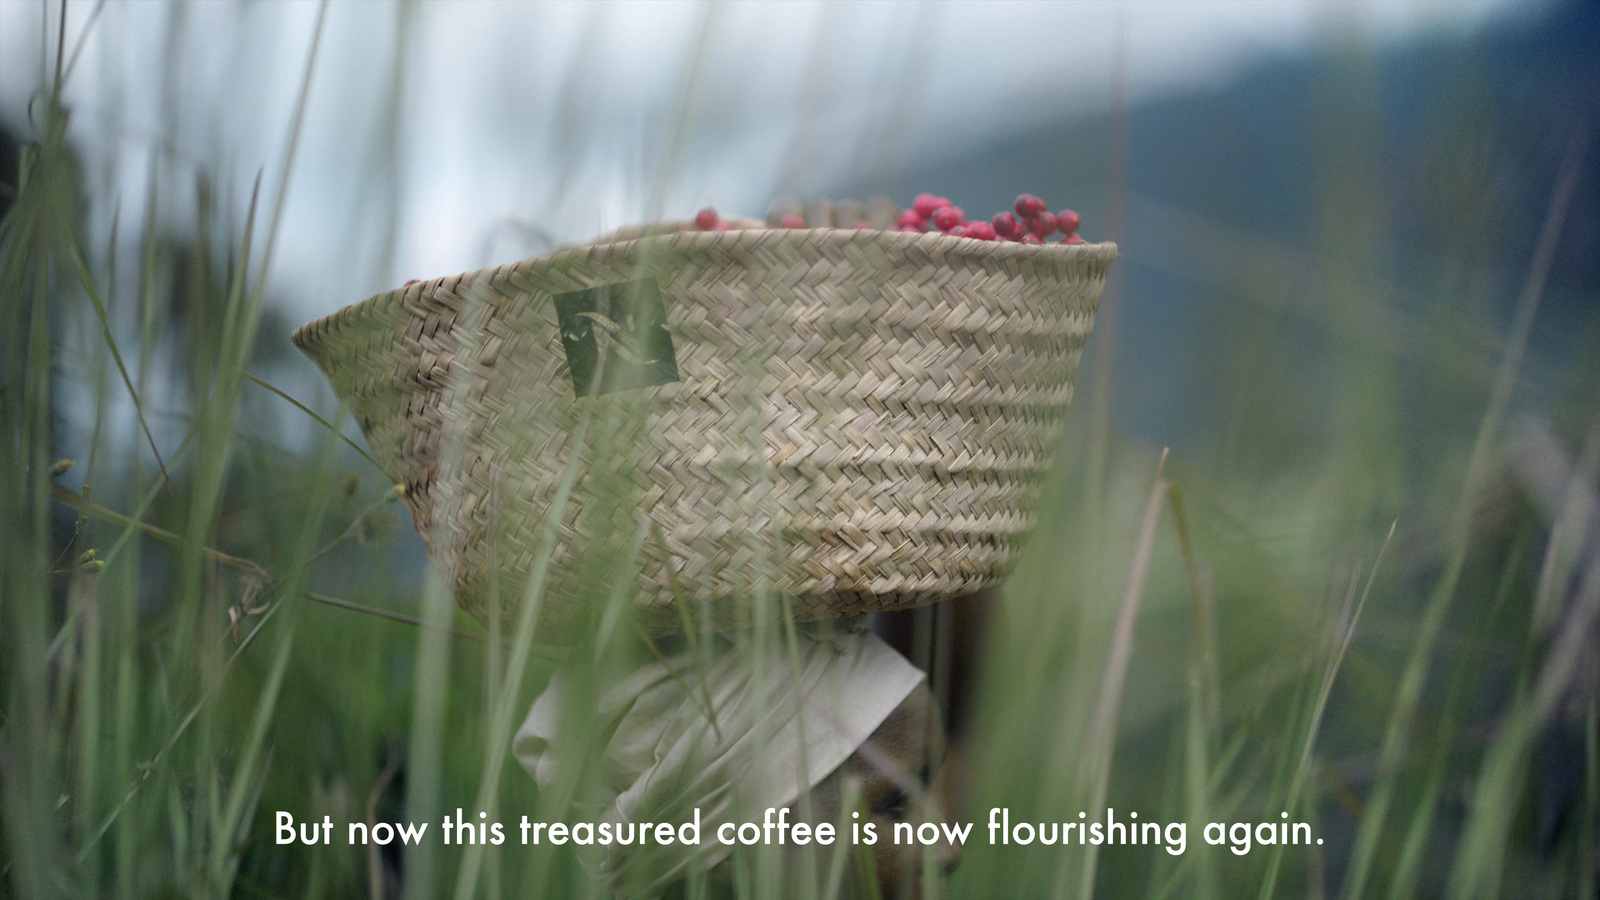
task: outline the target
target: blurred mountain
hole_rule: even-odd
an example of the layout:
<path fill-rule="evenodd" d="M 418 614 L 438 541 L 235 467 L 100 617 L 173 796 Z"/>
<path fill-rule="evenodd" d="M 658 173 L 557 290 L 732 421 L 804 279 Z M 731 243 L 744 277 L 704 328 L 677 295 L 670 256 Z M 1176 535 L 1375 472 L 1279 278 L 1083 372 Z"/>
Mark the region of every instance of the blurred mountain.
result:
<path fill-rule="evenodd" d="M 844 185 L 838 196 L 884 193 L 904 203 L 923 190 L 948 195 L 974 215 L 1004 211 L 1021 190 L 1082 212 L 1087 240 L 1117 239 L 1123 250 L 1109 292 L 1118 306 L 1112 402 L 1116 423 L 1143 440 L 1217 450 L 1227 405 L 1252 402 L 1237 384 L 1252 378 L 1239 353 L 1311 397 L 1336 391 L 1350 359 L 1372 357 L 1403 373 L 1401 394 L 1431 393 L 1441 383 L 1462 391 L 1462 421 L 1482 412 L 1482 372 L 1492 370 L 1544 221 L 1561 161 L 1581 132 L 1595 132 L 1600 94 L 1600 3 L 1554 5 L 1545 15 L 1495 21 L 1482 31 L 1394 46 L 1375 46 L 1331 24 L 1317 53 L 1265 61 L 1226 85 L 1132 106 L 1119 125 L 1111 113 L 1076 120 L 1044 122 L 960 157 L 921 162 L 880 182 Z M 1591 146 L 1560 240 L 1536 326 L 1525 399 L 1536 406 L 1553 402 L 1574 355 L 1594 351 L 1600 283 L 1600 146 Z M 1318 411 L 1300 410 L 1283 427 L 1313 439 L 1333 425 Z M 1127 189 L 1119 208 L 1108 193 L 1117 162 Z"/>

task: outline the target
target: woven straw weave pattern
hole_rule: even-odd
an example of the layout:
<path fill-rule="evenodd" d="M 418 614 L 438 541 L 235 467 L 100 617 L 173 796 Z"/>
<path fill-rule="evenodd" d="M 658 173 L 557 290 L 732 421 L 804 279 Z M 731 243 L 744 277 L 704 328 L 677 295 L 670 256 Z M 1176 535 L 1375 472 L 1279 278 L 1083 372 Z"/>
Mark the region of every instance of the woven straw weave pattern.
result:
<path fill-rule="evenodd" d="M 407 488 L 406 504 L 438 567 L 464 609 L 483 619 L 492 594 L 507 613 L 522 603 L 571 454 L 578 453 L 577 478 L 557 528 L 536 626 L 539 641 L 570 641 L 594 613 L 581 600 L 621 575 L 617 560 L 636 552 L 639 578 L 635 611 L 646 630 L 660 635 L 680 628 L 680 604 L 721 629 L 775 614 L 773 597 L 787 597 L 798 620 L 910 607 L 996 585 L 1034 523 L 1040 482 L 1051 465 L 1079 360 L 1116 247 L 1110 244 L 1033 246 L 871 230 L 751 228 L 733 231 L 668 233 L 571 247 L 540 258 L 408 286 L 307 324 L 293 335 L 353 412 L 384 471 Z M 658 286 L 678 381 L 577 397 L 554 300 L 558 294 L 643 279 Z"/>

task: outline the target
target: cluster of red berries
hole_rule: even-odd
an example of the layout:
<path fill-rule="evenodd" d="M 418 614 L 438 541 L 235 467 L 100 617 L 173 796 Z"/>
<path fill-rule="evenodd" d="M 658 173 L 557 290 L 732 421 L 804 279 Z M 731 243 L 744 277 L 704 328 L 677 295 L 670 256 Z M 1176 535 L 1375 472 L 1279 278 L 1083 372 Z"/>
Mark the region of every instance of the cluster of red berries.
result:
<path fill-rule="evenodd" d="M 912 208 L 901 213 L 893 230 L 901 232 L 925 232 L 936 230 L 949 235 L 988 241 L 1011 241 L 1029 244 L 1041 244 L 1059 231 L 1064 244 L 1081 244 L 1084 240 L 1076 233 L 1081 221 L 1077 212 L 1068 209 L 1054 214 L 1049 212 L 1044 201 L 1030 194 L 1019 195 L 1014 204 L 1015 213 L 1003 212 L 996 214 L 989 222 L 969 220 L 964 210 L 954 205 L 946 198 L 924 193 L 916 197 Z"/>
<path fill-rule="evenodd" d="M 1030 194 L 1019 195 L 1014 204 L 1015 213 L 1002 211 L 987 222 L 969 220 L 965 212 L 946 198 L 924 193 L 917 196 L 911 208 L 899 213 L 890 231 L 921 233 L 936 231 L 949 235 L 988 241 L 1010 241 L 1028 244 L 1042 244 L 1058 232 L 1064 244 L 1083 244 L 1083 239 L 1076 233 L 1080 223 L 1080 216 L 1070 209 L 1051 214 L 1042 199 Z M 701 231 L 721 231 L 730 229 L 713 208 L 707 207 L 696 213 L 694 224 Z M 780 207 L 776 206 L 767 221 L 781 228 L 807 228 L 806 217 L 793 211 L 779 213 Z M 876 227 L 864 218 L 848 227 L 867 229 Z M 860 204 L 846 201 L 840 206 L 852 206 L 852 216 L 863 211 Z M 791 211 L 797 207 L 792 201 L 783 201 Z M 893 205 L 888 203 L 888 214 L 894 214 Z M 839 208 L 833 208 L 836 217 Z"/>

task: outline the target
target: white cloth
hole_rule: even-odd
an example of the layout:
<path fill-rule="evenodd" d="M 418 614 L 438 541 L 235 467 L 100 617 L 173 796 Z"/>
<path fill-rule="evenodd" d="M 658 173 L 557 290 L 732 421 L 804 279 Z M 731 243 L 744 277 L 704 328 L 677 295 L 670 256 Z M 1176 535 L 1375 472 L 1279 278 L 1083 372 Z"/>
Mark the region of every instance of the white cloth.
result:
<path fill-rule="evenodd" d="M 599 758 L 599 793 L 579 798 L 576 821 L 624 823 L 686 823 L 700 809 L 700 846 L 642 844 L 598 846 L 599 877 L 611 888 L 652 897 L 697 866 L 709 869 L 733 849 L 718 842 L 715 829 L 724 822 L 760 821 L 765 809 L 787 807 L 839 766 L 917 686 L 924 674 L 869 631 L 819 641 L 801 638 L 797 666 L 786 652 L 758 666 L 736 647 L 724 650 L 701 675 L 688 651 L 645 666 L 610 685 L 597 687 L 598 734 L 609 735 Z M 544 791 L 553 783 L 561 766 L 560 722 L 571 682 L 582 675 L 563 663 L 534 704 L 514 740 L 513 754 Z M 708 695 L 715 720 L 705 714 Z"/>

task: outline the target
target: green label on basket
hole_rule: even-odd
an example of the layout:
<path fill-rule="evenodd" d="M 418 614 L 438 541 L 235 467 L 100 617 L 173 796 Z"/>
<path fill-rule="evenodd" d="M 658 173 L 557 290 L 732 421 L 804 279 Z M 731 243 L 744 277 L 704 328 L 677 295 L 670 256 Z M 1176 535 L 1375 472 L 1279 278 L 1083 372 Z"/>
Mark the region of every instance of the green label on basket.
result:
<path fill-rule="evenodd" d="M 672 340 L 664 325 L 664 310 L 659 289 L 654 281 L 647 279 L 606 285 L 559 294 L 554 297 L 562 340 L 576 396 L 580 397 L 654 386 L 679 380 Z"/>

